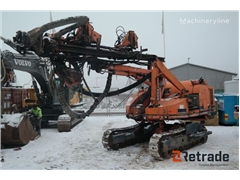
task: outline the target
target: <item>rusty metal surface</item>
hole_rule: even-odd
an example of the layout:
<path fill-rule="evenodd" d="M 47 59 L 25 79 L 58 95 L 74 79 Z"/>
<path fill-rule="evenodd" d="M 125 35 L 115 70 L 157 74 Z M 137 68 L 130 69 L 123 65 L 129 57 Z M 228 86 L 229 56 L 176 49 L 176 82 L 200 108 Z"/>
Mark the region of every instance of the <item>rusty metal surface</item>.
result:
<path fill-rule="evenodd" d="M 18 127 L 14 127 L 7 124 L 1 124 L 5 127 L 3 128 L 1 128 L 1 144 L 5 146 L 19 146 L 28 144 L 30 140 L 34 140 L 37 135 L 37 132 L 34 130 L 32 125 L 28 117 L 28 115 L 24 115 Z"/>
<path fill-rule="evenodd" d="M 22 107 L 22 101 L 25 96 L 26 96 L 27 92 L 27 90 L 22 88 L 4 87 L 2 87 L 1 92 L 1 98 L 2 114 L 11 114 L 14 109 L 14 105 L 13 107 L 14 103 L 19 112 L 22 112 L 23 108 Z"/>

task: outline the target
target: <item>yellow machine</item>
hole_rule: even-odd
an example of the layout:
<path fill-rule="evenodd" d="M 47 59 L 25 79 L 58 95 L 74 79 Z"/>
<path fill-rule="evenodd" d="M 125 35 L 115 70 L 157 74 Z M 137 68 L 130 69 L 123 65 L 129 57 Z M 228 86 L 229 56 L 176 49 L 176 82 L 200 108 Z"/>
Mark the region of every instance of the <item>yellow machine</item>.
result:
<path fill-rule="evenodd" d="M 25 98 L 23 94 L 22 97 L 22 106 L 25 110 L 26 109 L 33 106 L 33 105 L 38 104 L 38 100 L 36 96 L 36 93 L 34 88 L 27 88 L 26 91 L 27 91 L 25 96 Z"/>

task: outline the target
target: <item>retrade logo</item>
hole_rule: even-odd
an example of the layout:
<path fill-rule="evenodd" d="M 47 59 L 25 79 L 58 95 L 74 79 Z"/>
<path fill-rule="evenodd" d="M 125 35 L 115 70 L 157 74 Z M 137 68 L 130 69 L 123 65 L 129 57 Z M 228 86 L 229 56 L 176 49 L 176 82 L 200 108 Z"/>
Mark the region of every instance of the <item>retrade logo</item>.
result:
<path fill-rule="evenodd" d="M 185 151 L 183 151 L 183 158 L 186 162 L 190 161 L 191 162 L 224 162 L 228 162 L 229 160 L 229 154 L 225 154 L 221 152 L 223 151 L 219 151 L 219 153 L 211 154 L 213 153 L 206 154 L 208 153 L 202 153 L 198 152 L 194 154 L 195 153 L 189 153 Z M 183 161 L 181 157 L 181 152 L 178 150 L 172 150 L 172 158 L 173 162 L 181 162 Z"/>
<path fill-rule="evenodd" d="M 172 150 L 172 158 L 173 162 L 182 162 L 182 160 L 180 156 L 180 151 L 178 150 Z"/>

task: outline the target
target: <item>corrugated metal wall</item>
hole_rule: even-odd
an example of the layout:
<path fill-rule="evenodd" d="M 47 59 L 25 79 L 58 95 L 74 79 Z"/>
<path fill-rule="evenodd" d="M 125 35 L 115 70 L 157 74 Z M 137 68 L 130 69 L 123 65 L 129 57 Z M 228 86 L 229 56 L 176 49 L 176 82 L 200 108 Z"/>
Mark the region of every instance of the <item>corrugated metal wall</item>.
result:
<path fill-rule="evenodd" d="M 176 76 L 178 80 L 199 79 L 201 77 L 205 80 L 206 80 L 208 84 L 214 87 L 214 89 L 224 89 L 224 82 L 227 81 L 232 80 L 234 74 L 228 73 L 227 72 L 210 69 L 204 68 L 205 67 L 196 66 L 189 64 L 189 66 L 187 65 L 188 64 L 170 69 L 169 70 Z"/>

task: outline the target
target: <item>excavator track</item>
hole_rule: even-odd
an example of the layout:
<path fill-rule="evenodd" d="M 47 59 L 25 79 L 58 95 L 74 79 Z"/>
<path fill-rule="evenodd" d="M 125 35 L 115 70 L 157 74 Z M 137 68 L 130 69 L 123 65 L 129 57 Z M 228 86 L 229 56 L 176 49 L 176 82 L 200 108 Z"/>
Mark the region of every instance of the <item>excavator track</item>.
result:
<path fill-rule="evenodd" d="M 124 143 L 120 143 L 122 144 L 115 142 L 117 143 L 112 142 L 112 136 L 114 135 L 125 134 L 134 132 L 135 128 L 137 128 L 138 125 L 133 125 L 135 126 L 132 126 L 121 128 L 108 129 L 108 130 L 104 132 L 102 139 L 102 143 L 104 147 L 105 148 L 109 150 L 111 149 L 116 150 L 122 147 L 119 147 L 122 146 L 123 148 L 124 144 L 126 147 L 126 142 Z M 127 137 L 126 140 L 127 142 Z"/>
<path fill-rule="evenodd" d="M 139 143 L 149 141 L 150 138 L 154 132 L 155 126 L 156 125 L 146 124 L 137 124 L 132 126 L 121 128 L 115 128 L 106 130 L 103 135 L 102 139 L 102 143 L 104 147 L 105 148 L 109 150 L 111 150 L 109 149 L 115 150 Z"/>
<path fill-rule="evenodd" d="M 208 135 L 213 133 L 211 131 L 207 131 L 205 127 L 200 124 L 195 123 L 191 123 L 185 127 L 180 127 L 176 129 L 167 131 L 162 133 L 155 133 L 151 138 L 149 142 L 149 151 L 151 155 L 154 159 L 162 161 L 162 160 L 171 158 L 172 152 L 172 150 L 178 150 L 183 151 L 195 146 L 199 144 L 203 144 L 207 141 L 208 137 Z"/>
<path fill-rule="evenodd" d="M 76 119 L 72 118 L 68 115 L 66 114 L 62 114 L 64 115 L 60 115 L 57 122 L 57 127 L 59 132 L 67 132 L 71 131 L 71 129 L 84 120 L 82 118 Z"/>
<path fill-rule="evenodd" d="M 161 160 L 167 159 L 171 157 L 172 150 L 178 150 L 182 151 L 190 148 L 199 144 L 204 144 L 207 140 L 209 134 L 212 134 L 212 132 L 207 130 L 202 124 L 198 123 L 179 124 L 169 125 L 165 125 L 166 127 L 162 133 L 154 133 L 159 124 L 158 123 L 154 124 L 139 124 L 127 127 L 110 129 L 106 130 L 103 135 L 102 140 L 103 147 L 109 150 L 115 150 L 139 143 L 149 141 L 149 151 L 152 157 L 156 160 Z"/>
<path fill-rule="evenodd" d="M 158 133 L 160 134 L 154 133 L 149 142 L 149 150 L 152 157 L 157 160 L 164 160 L 163 155 L 164 157 L 163 153 L 165 153 L 165 158 L 167 154 L 168 153 L 170 152 L 163 152 L 159 153 L 160 147 L 159 149 L 159 145 L 161 142 L 162 141 L 166 141 L 166 139 L 164 140 L 164 138 L 169 137 L 175 135 L 179 135 L 177 134 L 181 133 L 185 131 L 185 128 L 182 128 L 182 127 L 175 130 L 172 130 L 168 132 Z"/>

